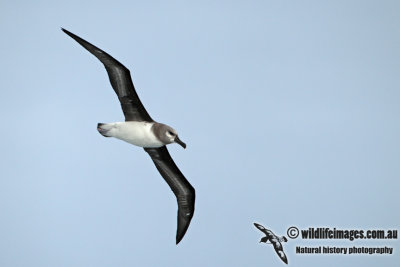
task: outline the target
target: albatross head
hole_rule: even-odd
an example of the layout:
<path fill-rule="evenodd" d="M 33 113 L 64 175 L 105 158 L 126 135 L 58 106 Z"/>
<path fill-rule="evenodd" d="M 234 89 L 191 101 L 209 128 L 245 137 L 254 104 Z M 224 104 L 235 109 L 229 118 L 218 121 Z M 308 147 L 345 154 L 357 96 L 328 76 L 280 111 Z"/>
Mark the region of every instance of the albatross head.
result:
<path fill-rule="evenodd" d="M 180 145 L 184 148 L 186 148 L 186 144 L 182 141 L 179 138 L 176 130 L 169 126 L 164 124 L 159 123 L 155 123 L 154 126 L 154 131 L 156 136 L 165 144 L 167 144 L 176 143 Z"/>

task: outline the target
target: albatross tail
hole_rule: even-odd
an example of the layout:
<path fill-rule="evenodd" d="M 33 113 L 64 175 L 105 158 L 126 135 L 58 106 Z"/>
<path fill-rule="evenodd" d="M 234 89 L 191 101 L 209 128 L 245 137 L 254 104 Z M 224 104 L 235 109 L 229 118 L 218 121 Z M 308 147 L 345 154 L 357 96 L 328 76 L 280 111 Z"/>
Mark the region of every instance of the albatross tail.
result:
<path fill-rule="evenodd" d="M 105 137 L 112 137 L 112 136 L 109 132 L 113 127 L 115 125 L 111 124 L 103 123 L 98 123 L 97 125 L 97 129 L 99 133 Z"/>

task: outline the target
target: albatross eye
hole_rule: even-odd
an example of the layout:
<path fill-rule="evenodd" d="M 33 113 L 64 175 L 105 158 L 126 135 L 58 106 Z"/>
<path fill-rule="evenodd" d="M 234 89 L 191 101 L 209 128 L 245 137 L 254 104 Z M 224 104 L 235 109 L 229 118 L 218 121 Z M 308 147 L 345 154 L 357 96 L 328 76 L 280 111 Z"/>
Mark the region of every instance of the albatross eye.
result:
<path fill-rule="evenodd" d="M 174 134 L 170 131 L 167 132 L 172 136 L 174 136 Z"/>

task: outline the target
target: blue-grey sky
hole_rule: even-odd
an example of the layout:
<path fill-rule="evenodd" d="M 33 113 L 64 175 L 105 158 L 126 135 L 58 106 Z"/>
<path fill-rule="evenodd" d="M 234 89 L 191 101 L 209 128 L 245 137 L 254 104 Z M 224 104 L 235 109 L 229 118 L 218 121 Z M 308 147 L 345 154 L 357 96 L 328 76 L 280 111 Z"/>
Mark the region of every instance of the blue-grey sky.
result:
<path fill-rule="evenodd" d="M 25 266 L 35 267 L 74 266 L 284 266 L 270 245 L 257 243 L 263 235 L 252 224 L 257 222 L 283 236 L 289 227 L 326 227 L 348 229 L 399 229 L 400 149 L 400 3 L 396 1 L 200 1 L 71 1 L 0 1 L 0 74 L 0 148 L 0 266 L 10 267 Z M 123 114 L 101 63 L 61 31 L 61 26 L 105 50 L 130 69 L 139 96 L 153 118 L 174 127 L 188 146 L 186 150 L 171 144 L 169 149 L 177 165 L 196 189 L 197 195 L 196 211 L 186 236 L 179 245 L 175 245 L 177 207 L 175 197 L 157 171 L 149 157 L 143 150 L 118 140 L 103 137 L 95 131 L 97 122 L 123 121 Z M 341 241 L 291 239 L 283 245 L 291 266 L 398 266 L 400 249 L 399 240 L 373 240 Z M 395 255 L 297 255 L 294 249 L 298 246 L 386 246 L 394 248 Z"/>

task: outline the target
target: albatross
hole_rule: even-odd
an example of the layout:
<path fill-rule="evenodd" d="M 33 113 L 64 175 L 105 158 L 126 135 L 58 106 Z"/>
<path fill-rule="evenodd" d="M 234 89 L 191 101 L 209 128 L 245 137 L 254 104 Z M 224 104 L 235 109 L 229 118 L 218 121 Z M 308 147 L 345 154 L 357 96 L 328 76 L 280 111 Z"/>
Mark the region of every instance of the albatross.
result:
<path fill-rule="evenodd" d="M 141 102 L 136 92 L 130 75 L 130 71 L 122 64 L 104 51 L 65 29 L 61 28 L 63 32 L 71 37 L 103 63 L 108 74 L 111 85 L 117 95 L 121 105 L 125 118 L 125 122 L 103 123 L 98 123 L 97 128 L 98 132 L 105 137 L 113 137 L 143 148 L 150 156 L 159 172 L 176 196 L 178 205 L 177 220 L 176 245 L 180 242 L 184 236 L 188 228 L 194 213 L 195 205 L 195 190 L 187 180 L 178 168 L 171 157 L 166 146 L 168 144 L 177 143 L 186 149 L 186 144 L 179 138 L 176 130 L 165 124 L 159 123 L 153 120 L 148 113 Z"/>

